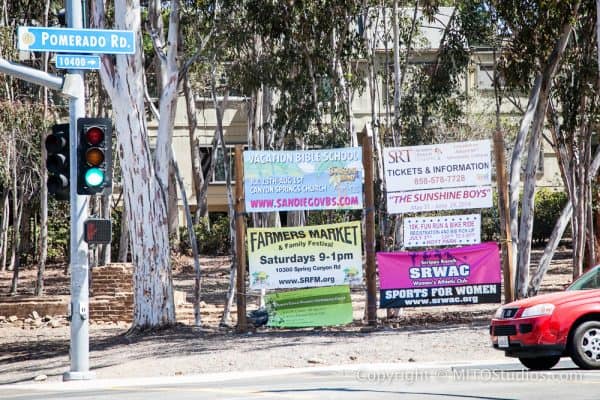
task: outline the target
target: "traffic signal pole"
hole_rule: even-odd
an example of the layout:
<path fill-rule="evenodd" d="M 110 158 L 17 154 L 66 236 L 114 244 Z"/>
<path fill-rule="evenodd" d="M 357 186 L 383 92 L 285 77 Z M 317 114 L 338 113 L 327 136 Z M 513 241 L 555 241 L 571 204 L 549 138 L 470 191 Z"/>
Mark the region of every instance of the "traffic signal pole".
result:
<path fill-rule="evenodd" d="M 88 246 L 84 239 L 84 223 L 88 217 L 88 196 L 77 195 L 77 161 L 78 157 L 77 146 L 78 142 L 77 119 L 85 116 L 84 77 L 84 72 L 80 70 L 69 70 L 68 72 L 73 78 L 75 84 L 79 89 L 79 95 L 70 98 L 69 106 L 70 122 L 69 131 L 70 153 L 70 211 L 71 227 L 70 250 L 71 290 L 70 317 L 70 371 L 63 374 L 63 381 L 92 379 L 95 374 L 89 371 L 89 279 Z M 66 7 L 67 27 L 72 28 L 83 28 L 83 21 L 82 2 L 77 0 L 66 0 Z"/>

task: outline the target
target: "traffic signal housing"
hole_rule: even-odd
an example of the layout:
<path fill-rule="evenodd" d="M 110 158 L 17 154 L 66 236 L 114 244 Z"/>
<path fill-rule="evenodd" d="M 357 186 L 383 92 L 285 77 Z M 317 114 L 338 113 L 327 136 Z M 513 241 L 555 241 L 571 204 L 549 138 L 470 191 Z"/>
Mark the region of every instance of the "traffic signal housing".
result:
<path fill-rule="evenodd" d="M 111 187 L 112 163 L 112 145 L 111 141 L 112 131 L 112 120 L 105 118 L 78 118 L 77 123 L 78 140 L 77 193 L 80 195 L 90 195 L 101 193 L 106 190 L 110 193 Z"/>
<path fill-rule="evenodd" d="M 45 146 L 47 151 L 46 166 L 48 171 L 47 186 L 49 194 L 55 197 L 55 199 L 64 201 L 70 199 L 70 164 L 69 159 L 70 155 L 69 138 L 69 124 L 57 124 L 52 127 L 52 132 L 45 138 Z"/>

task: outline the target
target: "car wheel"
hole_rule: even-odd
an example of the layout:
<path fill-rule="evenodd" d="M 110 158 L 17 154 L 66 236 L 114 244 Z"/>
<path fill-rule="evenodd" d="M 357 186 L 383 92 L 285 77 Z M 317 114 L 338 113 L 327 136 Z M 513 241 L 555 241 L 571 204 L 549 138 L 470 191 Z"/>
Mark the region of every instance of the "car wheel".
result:
<path fill-rule="evenodd" d="M 560 361 L 560 356 L 544 356 L 542 357 L 536 357 L 528 358 L 520 357 L 519 360 L 523 365 L 529 369 L 534 370 L 546 370 L 550 369 L 556 365 Z"/>
<path fill-rule="evenodd" d="M 570 345 L 570 351 L 573 362 L 583 369 L 596 369 L 600 368 L 600 321 L 588 321 L 581 324 L 575 329 Z"/>

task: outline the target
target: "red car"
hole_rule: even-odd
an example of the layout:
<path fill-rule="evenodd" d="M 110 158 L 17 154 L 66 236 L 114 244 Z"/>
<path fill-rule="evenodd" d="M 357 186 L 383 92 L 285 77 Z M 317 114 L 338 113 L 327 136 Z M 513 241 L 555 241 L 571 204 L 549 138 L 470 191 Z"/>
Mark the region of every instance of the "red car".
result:
<path fill-rule="evenodd" d="M 509 357 L 517 357 L 524 366 L 530 369 L 540 370 L 549 369 L 556 365 L 562 356 L 569 356 L 581 369 L 600 369 L 600 264 L 584 274 L 574 282 L 563 292 L 535 296 L 503 305 L 496 313 L 491 322 L 490 331 L 493 347 L 504 352 Z"/>

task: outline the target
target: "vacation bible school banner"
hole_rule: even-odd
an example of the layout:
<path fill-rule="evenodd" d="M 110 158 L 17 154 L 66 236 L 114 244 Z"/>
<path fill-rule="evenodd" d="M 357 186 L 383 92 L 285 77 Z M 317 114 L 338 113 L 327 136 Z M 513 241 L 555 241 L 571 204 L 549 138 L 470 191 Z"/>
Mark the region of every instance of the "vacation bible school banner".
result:
<path fill-rule="evenodd" d="M 304 289 L 270 294 L 265 297 L 265 302 L 268 313 L 268 320 L 267 325 L 273 327 L 306 327 L 340 325 L 352 322 L 352 308 L 349 285 Z"/>
<path fill-rule="evenodd" d="M 248 259 L 251 289 L 267 289 L 312 287 L 362 283 L 361 230 L 359 221 L 345 223 L 303 227 L 271 228 L 247 228 L 247 239 Z"/>
<path fill-rule="evenodd" d="M 302 151 L 244 151 L 244 174 L 245 206 L 247 212 L 258 212 L 292 210 L 349 209 L 362 209 L 362 184 L 364 175 L 361 147 L 350 148 Z"/>
<path fill-rule="evenodd" d="M 380 276 L 380 308 L 387 308 L 489 303 L 500 302 L 501 273 L 499 251 L 496 243 L 489 242 L 480 244 L 456 248 L 418 252 L 384 252 L 376 253 Z"/>

